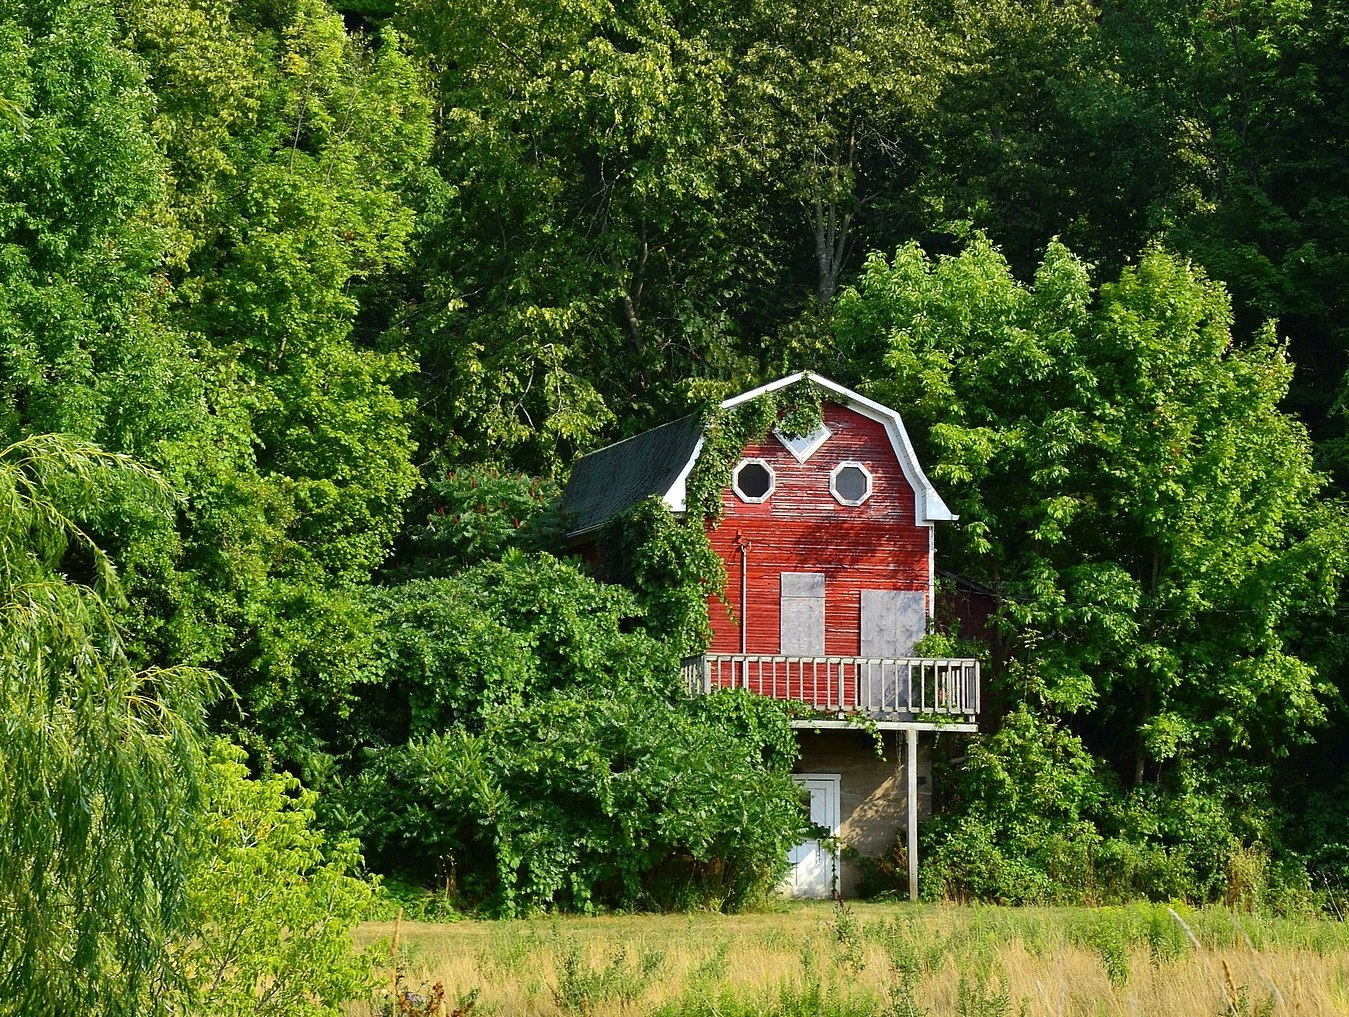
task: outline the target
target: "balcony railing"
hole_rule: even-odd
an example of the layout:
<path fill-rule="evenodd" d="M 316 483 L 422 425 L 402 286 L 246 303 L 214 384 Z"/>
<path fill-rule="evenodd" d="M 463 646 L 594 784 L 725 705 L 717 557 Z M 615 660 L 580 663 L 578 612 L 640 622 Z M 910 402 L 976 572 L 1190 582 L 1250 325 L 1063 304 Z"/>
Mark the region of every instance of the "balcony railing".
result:
<path fill-rule="evenodd" d="M 865 713 L 874 719 L 909 718 L 920 715 L 955 715 L 973 719 L 979 712 L 980 662 L 967 658 L 893 658 L 826 656 L 813 657 L 743 654 L 709 654 L 685 660 L 682 671 L 690 694 L 707 693 L 720 688 L 743 688 L 772 698 L 798 700 L 820 713 Z"/>

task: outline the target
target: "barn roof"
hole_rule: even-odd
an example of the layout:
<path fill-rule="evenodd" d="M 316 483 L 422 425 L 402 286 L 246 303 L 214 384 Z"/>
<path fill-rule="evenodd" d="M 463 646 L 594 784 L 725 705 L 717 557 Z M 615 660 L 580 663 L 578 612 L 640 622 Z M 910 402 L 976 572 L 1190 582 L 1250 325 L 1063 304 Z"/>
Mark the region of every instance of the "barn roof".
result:
<path fill-rule="evenodd" d="M 597 451 L 580 459 L 575 465 L 566 489 L 564 501 L 569 519 L 569 537 L 576 537 L 596 529 L 612 518 L 652 496 L 664 496 L 673 486 L 686 466 L 694 460 L 702 440 L 702 427 L 698 414 L 691 414 Z"/>
<path fill-rule="evenodd" d="M 587 455 L 576 463 L 563 498 L 570 521 L 568 538 L 577 538 L 592 532 L 611 519 L 649 497 L 660 496 L 675 514 L 685 511 L 686 483 L 703 445 L 702 422 L 698 414 L 694 413 Z M 915 492 L 916 521 L 920 526 L 956 518 L 935 491 L 918 462 L 899 413 L 812 372 L 799 372 L 723 401 L 721 409 L 731 409 L 766 394 L 807 380 L 825 391 L 828 398 L 884 425 L 900 467 Z"/>

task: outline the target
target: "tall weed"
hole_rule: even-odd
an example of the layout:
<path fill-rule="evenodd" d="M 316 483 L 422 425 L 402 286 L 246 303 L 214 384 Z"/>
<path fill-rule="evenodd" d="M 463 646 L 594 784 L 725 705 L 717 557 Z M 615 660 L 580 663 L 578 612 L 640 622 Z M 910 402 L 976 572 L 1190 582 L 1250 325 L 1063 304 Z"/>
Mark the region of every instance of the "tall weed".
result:
<path fill-rule="evenodd" d="M 659 951 L 642 950 L 633 958 L 626 945 L 617 946 L 599 967 L 594 967 L 585 959 L 580 943 L 574 938 L 569 937 L 555 946 L 554 957 L 555 983 L 553 989 L 554 1001 L 560 1011 L 569 1017 L 589 1017 L 608 1004 L 616 1002 L 625 1009 L 646 993 L 665 965 L 665 955 Z"/>
<path fill-rule="evenodd" d="M 836 947 L 839 963 L 854 974 L 860 974 L 866 967 L 864 939 L 862 929 L 854 911 L 842 898 L 836 896 L 832 920 L 830 926 Z"/>

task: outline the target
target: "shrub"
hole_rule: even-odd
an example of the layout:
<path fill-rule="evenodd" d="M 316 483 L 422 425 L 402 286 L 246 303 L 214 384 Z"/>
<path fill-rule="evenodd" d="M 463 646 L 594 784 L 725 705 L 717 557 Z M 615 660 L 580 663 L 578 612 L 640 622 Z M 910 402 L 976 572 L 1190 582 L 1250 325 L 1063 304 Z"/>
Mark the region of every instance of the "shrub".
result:
<path fill-rule="evenodd" d="M 660 640 L 651 634 L 641 598 L 624 588 L 597 583 L 569 561 L 514 550 L 451 579 L 419 580 L 373 593 L 381 623 L 375 658 L 368 664 L 366 695 L 351 736 L 363 767 L 328 804 L 328 820 L 358 834 L 379 870 L 442 889 L 451 902 L 508 914 L 539 907 L 590 909 L 604 906 L 739 907 L 774 885 L 804 825 L 798 790 L 789 778 L 796 745 L 781 707 L 740 692 L 687 699 L 682 693 L 674 633 Z M 698 591 L 698 582 L 657 554 L 641 597 L 655 598 L 666 565 Z M 685 637 L 696 628 L 691 611 L 679 622 Z"/>
<path fill-rule="evenodd" d="M 1095 889 L 1092 858 L 1102 839 L 1091 819 L 1099 814 L 1108 792 L 1089 753 L 1071 733 L 1023 708 L 1007 716 L 1003 729 L 985 742 L 973 744 L 957 786 L 959 811 L 937 816 L 919 829 L 924 842 L 922 887 L 924 893 L 1011 903 L 1047 903 L 1091 898 Z"/>
<path fill-rule="evenodd" d="M 377 863 L 430 883 L 448 858 L 454 860 L 458 891 L 466 903 L 507 915 L 542 906 L 587 910 L 602 906 L 742 906 L 771 887 L 781 875 L 787 852 L 803 833 L 799 794 L 790 779 L 790 733 L 784 718 L 755 717 L 758 727 L 742 724 L 736 715 L 759 709 L 742 693 L 721 693 L 704 702 L 679 703 L 621 688 L 608 697 L 558 693 L 497 711 L 480 734 L 455 727 L 385 751 L 362 775 L 354 791 L 363 839 Z"/>
<path fill-rule="evenodd" d="M 314 795 L 283 774 L 251 780 L 242 761 L 244 752 L 221 739 L 212 743 L 206 811 L 196 830 L 196 861 L 188 881 L 193 936 L 177 946 L 188 995 L 182 1012 L 226 1017 L 248 1015 L 275 1017 L 316 1017 L 341 1014 L 341 1004 L 364 995 L 370 987 L 371 962 L 354 951 L 350 932 L 368 908 L 373 888 L 348 874 L 359 860 L 352 841 L 329 842 L 312 826 Z"/>

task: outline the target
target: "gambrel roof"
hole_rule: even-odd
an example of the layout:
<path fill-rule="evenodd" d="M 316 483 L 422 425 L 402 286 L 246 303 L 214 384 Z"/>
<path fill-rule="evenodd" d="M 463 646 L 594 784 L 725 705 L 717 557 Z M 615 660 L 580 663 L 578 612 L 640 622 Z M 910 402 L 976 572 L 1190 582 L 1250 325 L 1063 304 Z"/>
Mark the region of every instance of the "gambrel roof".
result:
<path fill-rule="evenodd" d="M 564 497 L 564 506 L 569 518 L 568 539 L 581 538 L 649 497 L 659 496 L 676 515 L 685 511 L 687 481 L 703 446 L 702 420 L 694 413 L 599 450 L 580 459 L 574 466 Z M 812 372 L 799 372 L 723 401 L 721 409 L 731 409 L 764 395 L 801 382 L 810 382 L 825 392 L 827 399 L 884 425 L 903 475 L 915 492 L 916 524 L 925 525 L 956 518 L 935 491 L 918 462 L 899 413 Z"/>

